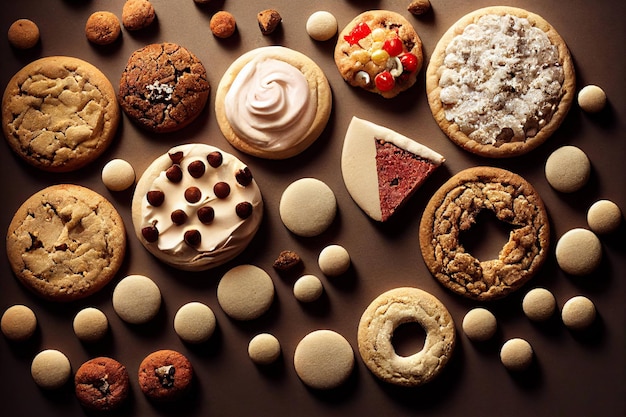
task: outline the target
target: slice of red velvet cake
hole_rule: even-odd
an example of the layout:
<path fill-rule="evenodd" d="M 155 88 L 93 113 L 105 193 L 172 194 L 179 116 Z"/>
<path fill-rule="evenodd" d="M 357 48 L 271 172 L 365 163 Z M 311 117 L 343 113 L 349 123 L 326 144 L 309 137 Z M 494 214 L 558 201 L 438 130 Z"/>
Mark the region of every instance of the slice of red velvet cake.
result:
<path fill-rule="evenodd" d="M 351 196 L 360 208 L 374 220 L 383 222 L 389 219 L 409 198 L 444 160 L 443 156 L 429 148 L 392 130 L 358 118 L 354 116 L 347 130 L 342 151 L 341 166 L 344 182 Z"/>

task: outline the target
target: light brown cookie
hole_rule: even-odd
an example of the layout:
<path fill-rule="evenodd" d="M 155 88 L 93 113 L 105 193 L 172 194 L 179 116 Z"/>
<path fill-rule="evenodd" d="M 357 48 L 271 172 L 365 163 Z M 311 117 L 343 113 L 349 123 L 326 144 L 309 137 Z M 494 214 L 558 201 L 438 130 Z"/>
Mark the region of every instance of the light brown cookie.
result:
<path fill-rule="evenodd" d="M 119 20 L 116 15 L 108 11 L 97 11 L 90 15 L 85 26 L 85 34 L 88 40 L 93 43 L 99 45 L 107 45 L 116 41 L 119 37 L 121 33 L 121 26 Z"/>
<path fill-rule="evenodd" d="M 482 156 L 498 158 L 513 157 L 529 152 L 547 140 L 563 121 L 575 97 L 575 76 L 573 63 L 564 40 L 548 22 L 536 14 L 514 7 L 497 6 L 477 10 L 461 18 L 443 35 L 433 52 L 426 74 L 426 91 L 433 116 L 446 135 L 456 144 L 468 151 Z"/>
<path fill-rule="evenodd" d="M 371 10 L 363 13 L 355 17 L 339 34 L 334 53 L 334 59 L 340 74 L 347 83 L 381 95 L 386 98 L 391 98 L 414 85 L 423 62 L 422 42 L 411 23 L 398 13 L 386 10 Z"/>
<path fill-rule="evenodd" d="M 473 167 L 460 172 L 448 180 L 433 196 L 425 208 L 421 221 L 419 235 L 423 258 L 432 275 L 444 286 L 457 294 L 483 301 L 501 298 L 518 289 L 535 275 L 548 256 L 550 231 L 548 216 L 541 198 L 530 183 L 517 174 L 498 168 L 490 167 Z M 481 260 L 468 253 L 460 240 L 460 235 L 471 228 L 482 210 L 491 210 L 497 219 L 514 227 L 507 242 L 500 251 L 497 259 Z"/>
<path fill-rule="evenodd" d="M 28 19 L 18 19 L 10 26 L 7 33 L 8 41 L 14 48 L 21 49 L 28 49 L 34 47 L 39 42 L 40 36 L 40 32 L 36 23 Z"/>
<path fill-rule="evenodd" d="M 304 54 L 288 48 L 279 46 L 269 46 L 255 49 L 244 54 L 234 61 L 222 77 L 217 89 L 215 109 L 219 126 L 226 139 L 236 148 L 245 153 L 266 159 L 285 159 L 301 153 L 317 139 L 324 129 L 330 116 L 332 101 L 331 89 L 324 73 L 318 65 Z"/>
<path fill-rule="evenodd" d="M 454 350 L 456 335 L 453 319 L 444 305 L 432 294 L 416 288 L 402 287 L 387 291 L 374 299 L 363 313 L 358 326 L 358 348 L 363 361 L 372 373 L 383 381 L 400 386 L 417 386 L 428 382 L 440 373 L 448 362 Z M 402 357 L 396 353 L 392 341 L 394 331 L 403 323 L 417 323 L 424 329 L 426 336 L 423 349 L 407 357 Z"/>
<path fill-rule="evenodd" d="M 193 368 L 191 362 L 182 354 L 176 351 L 167 349 L 153 352 L 144 358 L 139 367 L 138 376 L 139 385 L 142 392 L 151 400 L 159 402 L 165 402 L 177 400 L 183 396 L 189 389 L 192 383 L 193 377 Z"/>
<path fill-rule="evenodd" d="M 82 364 L 76 372 L 74 379 L 75 391 L 76 396 L 80 403 L 85 407 L 92 410 L 103 411 L 110 411 L 118 408 L 125 402 L 129 395 L 130 390 L 129 377 L 126 367 L 114 359 L 106 357 L 98 357 L 89 360 Z"/>
<path fill-rule="evenodd" d="M 156 19 L 156 13 L 152 4 L 147 0 L 126 0 L 122 9 L 122 22 L 126 30 L 135 31 L 147 28 Z"/>
<path fill-rule="evenodd" d="M 49 187 L 38 192 L 25 201 L 15 214 L 7 232 L 6 247 L 10 265 L 18 279 L 28 288 L 44 298 L 55 301 L 70 301 L 86 297 L 100 290 L 113 278 L 121 265 L 125 255 L 126 241 L 125 229 L 121 217 L 111 203 L 97 193 L 82 186 L 66 184 Z"/>
<path fill-rule="evenodd" d="M 186 126 L 198 117 L 208 101 L 210 88 L 205 67 L 199 59 L 189 50 L 177 44 L 167 43 L 151 44 L 139 49 L 132 53 L 121 76 L 118 97 L 121 107 L 129 118 L 145 129 L 159 133 L 176 131 Z"/>
<path fill-rule="evenodd" d="M 54 56 L 39 59 L 27 65 L 15 74 L 6 87 L 2 103 L 2 126 L 4 135 L 11 148 L 23 159 L 30 164 L 45 171 L 58 172 L 72 171 L 82 167 L 100 156 L 114 139 L 119 121 L 120 114 L 113 86 L 102 72 L 91 64 L 77 58 L 62 56 Z"/>

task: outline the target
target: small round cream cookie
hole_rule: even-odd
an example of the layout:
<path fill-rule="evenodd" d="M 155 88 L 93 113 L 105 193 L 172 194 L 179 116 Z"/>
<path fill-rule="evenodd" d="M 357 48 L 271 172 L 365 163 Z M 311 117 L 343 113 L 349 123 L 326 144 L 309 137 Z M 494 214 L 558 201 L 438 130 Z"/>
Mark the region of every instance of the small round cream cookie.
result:
<path fill-rule="evenodd" d="M 587 212 L 587 223 L 592 231 L 598 234 L 608 234 L 616 231 L 619 227 L 622 221 L 623 216 L 621 210 L 617 204 L 609 200 L 600 200 L 591 205 Z"/>
<path fill-rule="evenodd" d="M 522 301 L 522 308 L 524 313 L 530 320 L 539 322 L 548 320 L 554 313 L 556 309 L 556 301 L 554 295 L 548 290 L 544 288 L 534 288 L 525 295 Z"/>
<path fill-rule="evenodd" d="M 513 338 L 505 342 L 501 348 L 500 355 L 501 362 L 508 370 L 517 372 L 525 370 L 532 364 L 534 355 L 532 347 L 528 341 L 520 338 Z"/>
<path fill-rule="evenodd" d="M 99 309 L 92 307 L 87 307 L 78 312 L 74 318 L 73 323 L 74 332 L 81 341 L 91 343 L 99 341 L 107 334 L 109 326 L 108 320 L 105 314 Z"/>
<path fill-rule="evenodd" d="M 157 314 L 160 308 L 162 300 L 159 288 L 155 282 L 146 276 L 140 275 L 129 275 L 120 281 L 114 289 L 112 298 L 113 306 L 115 311 L 121 319 L 128 323 L 135 324 L 141 324 L 146 323 L 154 318 Z"/>
<path fill-rule="evenodd" d="M 583 330 L 589 327 L 594 321 L 596 317 L 596 308 L 593 302 L 588 298 L 584 296 L 576 296 L 571 298 L 563 305 L 561 313 L 562 321 L 569 329 L 576 330 Z"/>
<path fill-rule="evenodd" d="M 582 228 L 576 228 L 570 230 L 561 236 L 557 242 L 555 250 L 556 259 L 559 266 L 564 272 L 573 275 L 587 275 L 594 271 L 600 264 L 602 259 L 602 248 L 600 240 L 592 231 Z"/>
<path fill-rule="evenodd" d="M 273 282 L 269 274 L 259 267 L 252 265 L 240 265 L 231 269 L 222 276 L 217 288 L 217 296 L 218 302 L 226 314 L 233 319 L 243 321 L 256 319 L 268 311 L 272 304 L 274 298 L 275 290 Z"/>
<path fill-rule="evenodd" d="M 7 339 L 15 341 L 24 341 L 32 337 L 36 330 L 37 326 L 37 319 L 35 314 L 32 309 L 24 305 L 13 305 L 5 310 L 0 321 L 0 327 L 2 332 Z"/>
<path fill-rule="evenodd" d="M 492 312 L 484 308 L 474 308 L 467 312 L 462 321 L 462 328 L 467 337 L 474 341 L 483 342 L 492 338 L 495 334 L 497 330 L 497 322 L 496 318 Z"/>
<path fill-rule="evenodd" d="M 597 113 L 601 111 L 606 106 L 607 98 L 606 94 L 602 88 L 596 85 L 587 85 L 580 90 L 577 97 L 578 103 L 581 109 L 588 113 Z"/>
<path fill-rule="evenodd" d="M 317 276 L 308 274 L 302 276 L 295 281 L 293 289 L 293 293 L 296 299 L 301 302 L 308 303 L 316 301 L 322 295 L 323 291 L 323 285 L 321 281 Z"/>
<path fill-rule="evenodd" d="M 315 389 L 324 390 L 336 388 L 343 384 L 353 372 L 355 361 L 353 349 L 345 337 L 335 331 L 323 329 L 314 331 L 306 335 L 297 345 L 294 354 L 294 366 L 297 374 L 303 383 L 309 387 Z"/>
<path fill-rule="evenodd" d="M 555 190 L 565 193 L 570 193 L 579 190 L 588 182 L 591 172 L 591 164 L 587 155 L 580 148 L 568 145 L 557 148 L 548 158 L 545 165 L 545 175 L 548 182 Z"/>
<path fill-rule="evenodd" d="M 136 177 L 134 169 L 128 161 L 121 159 L 114 159 L 106 163 L 101 172 L 102 181 L 107 188 L 112 191 L 122 191 L 128 189 L 134 184 Z"/>
<path fill-rule="evenodd" d="M 290 184 L 283 192 L 279 204 L 279 211 L 280 217 L 284 225 L 293 233 L 299 236 L 306 237 L 311 237 L 319 235 L 325 231 L 332 223 L 335 218 L 337 210 L 337 203 L 335 195 L 331 188 L 325 183 L 320 180 L 313 178 L 302 178 Z"/>
<path fill-rule="evenodd" d="M 307 56 L 297 51 L 281 46 L 269 46 L 254 49 L 244 54 L 234 61 L 224 74 L 217 88 L 215 110 L 219 126 L 226 139 L 238 150 L 257 157 L 269 159 L 286 159 L 301 153 L 316 141 L 326 126 L 331 113 L 332 97 L 330 86 L 322 69 Z"/>
<path fill-rule="evenodd" d="M 281 351 L 281 346 L 279 340 L 274 335 L 267 333 L 261 333 L 251 339 L 248 346 L 248 355 L 253 362 L 259 365 L 268 365 L 273 363 L 280 357 Z"/>
<path fill-rule="evenodd" d="M 338 24 L 334 15 L 327 11 L 316 11 L 308 17 L 306 24 L 306 30 L 308 35 L 313 39 L 317 41 L 327 41 L 337 34 L 338 30 Z"/>
<path fill-rule="evenodd" d="M 52 390 L 61 388 L 69 379 L 71 375 L 71 365 L 69 360 L 65 354 L 60 351 L 53 349 L 47 349 L 38 353 L 34 358 L 31 364 L 31 374 L 33 379 L 38 386 L 44 389 Z"/>
<path fill-rule="evenodd" d="M 210 307 L 200 302 L 190 302 L 180 307 L 175 315 L 173 324 L 175 332 L 184 341 L 188 343 L 196 344 L 205 342 L 212 336 L 216 328 L 217 323 L 215 315 Z"/>
<path fill-rule="evenodd" d="M 330 245 L 324 248 L 320 253 L 318 259 L 318 265 L 323 273 L 328 276 L 333 277 L 341 275 L 349 270 L 351 263 L 351 259 L 347 250 L 342 246 L 334 244 L 336 245 Z"/>

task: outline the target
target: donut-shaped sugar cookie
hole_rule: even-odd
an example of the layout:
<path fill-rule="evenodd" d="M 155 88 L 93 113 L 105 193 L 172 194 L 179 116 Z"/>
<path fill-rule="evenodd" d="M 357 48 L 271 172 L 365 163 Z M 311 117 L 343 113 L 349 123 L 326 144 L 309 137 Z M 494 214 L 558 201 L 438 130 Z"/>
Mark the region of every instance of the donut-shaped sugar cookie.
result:
<path fill-rule="evenodd" d="M 136 235 L 147 250 L 165 263 L 180 269 L 196 271 L 209 269 L 227 262 L 243 251 L 255 235 L 263 216 L 263 203 L 261 193 L 248 167 L 234 156 L 210 145 L 200 144 L 188 144 L 175 147 L 159 157 L 147 168 L 137 184 L 132 205 L 132 216 Z"/>
<path fill-rule="evenodd" d="M 238 150 L 254 156 L 270 159 L 285 159 L 301 153 L 317 139 L 325 127 L 330 115 L 332 104 L 332 99 L 330 86 L 322 69 L 312 60 L 300 52 L 282 46 L 269 46 L 255 49 L 244 54 L 233 62 L 222 78 L 217 88 L 215 109 L 219 126 L 226 139 Z"/>
<path fill-rule="evenodd" d="M 547 257 L 550 233 L 548 216 L 541 198 L 529 182 L 518 175 L 500 168 L 488 167 L 473 167 L 460 172 L 447 181 L 433 196 L 426 207 L 420 225 L 420 244 L 423 258 L 431 273 L 443 285 L 455 293 L 474 299 L 484 301 L 503 297 L 518 289 L 537 272 Z M 508 242 L 502 248 L 497 259 L 479 260 L 466 250 L 460 240 L 460 235 L 471 228 L 482 210 L 491 210 L 497 219 L 513 226 Z"/>
<path fill-rule="evenodd" d="M 358 348 L 363 361 L 373 374 L 383 381 L 402 386 L 418 386 L 430 381 L 441 372 L 451 357 L 455 345 L 456 335 L 453 319 L 444 305 L 432 294 L 416 288 L 402 287 L 387 291 L 373 300 L 362 315 L 358 328 Z M 425 329 L 426 336 L 422 350 L 409 356 L 401 356 L 396 353 L 392 341 L 394 331 L 403 323 L 417 323 Z"/>

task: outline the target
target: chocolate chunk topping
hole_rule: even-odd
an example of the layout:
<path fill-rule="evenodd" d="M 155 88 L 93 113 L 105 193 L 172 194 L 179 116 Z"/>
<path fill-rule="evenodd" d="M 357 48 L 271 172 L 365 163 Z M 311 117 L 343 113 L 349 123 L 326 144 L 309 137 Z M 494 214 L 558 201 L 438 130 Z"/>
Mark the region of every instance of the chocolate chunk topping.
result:
<path fill-rule="evenodd" d="M 180 164 L 183 158 L 183 153 L 182 151 L 178 151 L 178 152 L 168 154 L 170 158 L 174 164 Z"/>
<path fill-rule="evenodd" d="M 214 219 L 215 215 L 214 209 L 210 206 L 206 206 L 199 209 L 198 208 L 197 214 L 198 218 L 203 224 L 207 224 L 211 223 Z"/>
<path fill-rule="evenodd" d="M 172 165 L 166 172 L 166 176 L 171 182 L 176 183 L 180 182 L 182 180 L 182 176 L 183 174 L 181 169 L 179 165 Z"/>
<path fill-rule="evenodd" d="M 213 189 L 216 196 L 220 199 L 225 199 L 230 193 L 230 187 L 228 183 L 224 182 L 220 182 L 216 183 Z"/>
<path fill-rule="evenodd" d="M 200 160 L 196 160 L 196 161 L 191 162 L 188 167 L 188 171 L 190 175 L 194 178 L 200 178 L 205 172 L 206 168 L 205 164 L 201 161 Z"/>
<path fill-rule="evenodd" d="M 156 190 L 152 190 L 154 191 L 149 191 L 147 194 L 147 199 L 150 205 L 155 206 L 153 207 L 158 207 L 162 205 L 164 201 L 165 195 L 162 191 Z"/>
<path fill-rule="evenodd" d="M 155 373 L 157 377 L 158 377 L 160 381 L 162 386 L 167 388 L 174 386 L 174 382 L 175 368 L 173 365 L 167 365 L 155 369 Z"/>
<path fill-rule="evenodd" d="M 189 230 L 184 233 L 184 239 L 187 244 L 193 247 L 195 247 L 199 245 L 201 241 L 201 235 L 199 231 L 194 229 L 190 230 Z"/>
<path fill-rule="evenodd" d="M 145 240 L 151 243 L 152 243 L 157 241 L 159 236 L 159 232 L 155 225 L 153 225 L 142 228 L 141 233 Z"/>
<path fill-rule="evenodd" d="M 236 172 L 235 177 L 238 183 L 244 187 L 248 185 L 252 182 L 253 177 L 251 172 L 249 168 L 248 167 L 244 167 Z"/>
<path fill-rule="evenodd" d="M 246 219 L 252 214 L 253 208 L 252 204 L 248 202 L 242 202 L 236 205 L 236 213 L 240 218 L 245 220 Z"/>
<path fill-rule="evenodd" d="M 301 257 L 297 253 L 293 251 L 285 250 L 286 251 L 281 251 L 279 255 L 273 264 L 274 268 L 280 271 L 288 271 L 298 266 L 301 262 Z"/>
<path fill-rule="evenodd" d="M 195 203 L 197 202 L 201 199 L 202 195 L 201 190 L 197 187 L 190 187 L 185 190 L 185 191 L 184 195 L 186 200 L 190 203 Z"/>
<path fill-rule="evenodd" d="M 187 219 L 187 215 L 183 210 L 179 209 L 177 209 L 171 213 L 171 219 L 173 223 L 177 225 L 181 225 L 185 223 Z"/>
<path fill-rule="evenodd" d="M 223 161 L 223 157 L 221 153 L 217 151 L 215 151 L 208 154 L 207 157 L 208 162 L 211 167 L 215 168 L 219 167 L 222 163 Z"/>

